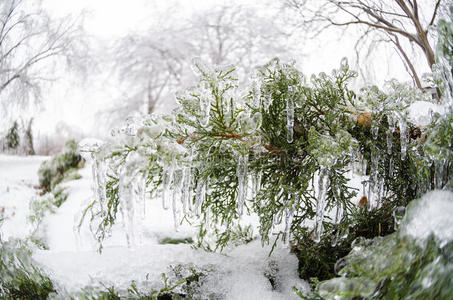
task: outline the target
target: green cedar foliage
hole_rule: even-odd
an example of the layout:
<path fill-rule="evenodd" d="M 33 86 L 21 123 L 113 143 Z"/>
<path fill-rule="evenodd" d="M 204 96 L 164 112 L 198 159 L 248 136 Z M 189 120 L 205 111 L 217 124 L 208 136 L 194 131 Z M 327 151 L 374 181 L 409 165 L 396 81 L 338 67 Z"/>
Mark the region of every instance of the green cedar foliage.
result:
<path fill-rule="evenodd" d="M 321 241 L 323 230 L 336 235 L 334 244 L 359 225 L 366 211 L 350 201 L 359 192 L 348 185 L 351 167 L 365 161 L 367 166 L 362 172 L 366 186 L 375 195 L 366 206 L 377 216 L 385 216 L 389 219 L 374 223 L 366 231 L 383 234 L 391 232 L 391 213 L 396 207 L 405 205 L 432 186 L 432 161 L 427 160 L 421 140 L 422 131 L 407 121 L 406 108 L 414 101 L 428 99 L 416 89 L 391 81 L 384 92 L 374 87 L 363 89 L 357 94 L 348 88 L 349 81 L 356 76 L 345 60 L 331 75 L 321 74 L 307 79 L 291 64 L 282 64 L 277 58 L 259 69 L 251 83 L 244 88 L 239 87 L 233 67 L 209 67 L 197 61 L 196 66 L 200 79 L 198 85 L 176 96 L 179 105 L 172 115 L 151 115 L 142 120 L 131 120 L 113 141 L 91 151 L 97 166 L 99 196 L 86 211 L 99 226 L 95 234 L 101 243 L 115 221 L 121 201 L 121 191 L 132 184 L 131 178 L 145 178 L 147 187 L 161 195 L 164 207 L 168 207 L 172 193 L 183 199 L 182 204 L 173 201 L 176 225 L 184 220 L 199 221 L 199 246 L 209 250 L 222 249 L 236 236 L 235 229 L 242 213 L 255 213 L 260 220 L 259 233 L 264 244 L 284 239 L 306 239 Z M 202 241 L 212 233 L 216 239 L 215 247 Z M 246 193 L 247 180 L 251 180 L 252 192 Z M 306 221 L 314 219 L 316 226 L 307 226 Z M 286 229 L 277 229 L 280 223 L 286 223 Z M 96 203 L 107 210 L 96 210 Z M 351 233 L 354 237 L 361 234 Z"/>

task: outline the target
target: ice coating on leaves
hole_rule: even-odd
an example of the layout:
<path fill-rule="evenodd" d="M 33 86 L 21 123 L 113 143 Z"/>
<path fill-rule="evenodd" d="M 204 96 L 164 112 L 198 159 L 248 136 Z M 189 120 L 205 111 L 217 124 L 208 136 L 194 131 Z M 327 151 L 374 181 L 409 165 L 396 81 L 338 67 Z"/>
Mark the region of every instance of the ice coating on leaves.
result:
<path fill-rule="evenodd" d="M 192 70 L 196 75 L 200 76 L 205 74 L 210 75 L 213 73 L 212 67 L 208 64 L 204 62 L 203 61 L 200 57 L 195 57 L 192 59 L 192 63 L 191 66 Z"/>
<path fill-rule="evenodd" d="M 252 121 L 254 125 L 255 130 L 257 130 L 261 127 L 262 123 L 262 114 L 260 112 L 256 112 L 252 117 Z"/>
<path fill-rule="evenodd" d="M 256 76 L 252 78 L 251 85 L 251 90 L 253 102 L 253 106 L 255 107 L 259 107 L 260 103 L 261 93 L 261 84 L 258 78 L 256 78 Z"/>
<path fill-rule="evenodd" d="M 293 95 L 288 95 L 286 101 L 286 106 L 287 126 L 287 139 L 288 143 L 292 143 L 293 141 L 294 118 L 294 100 Z"/>
<path fill-rule="evenodd" d="M 205 95 L 202 95 L 200 98 L 200 124 L 204 127 L 208 126 L 210 119 L 210 112 L 211 106 L 209 98 Z"/>
<path fill-rule="evenodd" d="M 90 161 L 93 159 L 93 154 L 99 152 L 101 148 L 104 144 L 105 143 L 101 140 L 93 138 L 86 138 L 84 139 L 78 143 L 78 146 L 80 153 L 85 160 Z"/>
<path fill-rule="evenodd" d="M 412 236 L 422 242 L 426 241 L 432 233 L 439 241 L 441 247 L 442 247 L 453 240 L 453 192 L 447 191 L 436 190 L 427 193 L 422 197 L 411 202 L 406 209 L 406 213 L 401 223 L 400 230 L 400 234 Z"/>
<path fill-rule="evenodd" d="M 323 232 L 323 225 L 325 209 L 325 202 L 327 194 L 327 190 L 329 185 L 328 170 L 325 168 L 321 168 L 319 172 L 318 187 L 316 210 L 314 238 L 315 243 L 321 241 L 321 236 Z"/>
<path fill-rule="evenodd" d="M 261 127 L 262 120 L 262 116 L 260 112 L 256 112 L 252 117 L 247 112 L 243 111 L 238 114 L 237 118 L 239 121 L 241 126 L 241 130 L 245 133 L 251 134 Z"/>
<path fill-rule="evenodd" d="M 246 196 L 247 188 L 247 184 L 248 162 L 248 154 L 244 154 L 246 155 L 241 155 L 239 156 L 237 166 L 236 173 L 238 180 L 237 202 L 238 204 L 238 214 L 241 215 L 243 214 L 243 208 Z"/>

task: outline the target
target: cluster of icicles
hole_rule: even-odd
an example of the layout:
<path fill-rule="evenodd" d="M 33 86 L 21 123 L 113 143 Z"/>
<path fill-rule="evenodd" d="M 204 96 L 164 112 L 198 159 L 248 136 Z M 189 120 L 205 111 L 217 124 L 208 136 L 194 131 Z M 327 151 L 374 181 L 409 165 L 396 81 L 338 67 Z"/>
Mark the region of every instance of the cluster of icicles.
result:
<path fill-rule="evenodd" d="M 81 152 L 85 154 L 85 159 L 92 162 L 94 184 L 93 189 L 97 202 L 98 216 L 105 216 L 107 212 L 106 203 L 107 203 L 105 186 L 107 172 L 114 172 L 119 181 L 120 210 L 129 245 L 135 245 L 137 241 L 136 233 L 140 234 L 142 223 L 146 213 L 146 175 L 139 166 L 144 164 L 143 158 L 137 153 L 131 152 L 127 157 L 125 163 L 116 170 L 110 170 L 108 166 L 111 163 L 99 158 L 97 154 L 102 148 L 102 142 L 97 140 L 86 140 L 80 144 Z M 192 214 L 200 216 L 202 212 L 202 206 L 209 191 L 209 178 L 198 177 L 198 181 L 194 180 L 197 167 L 191 164 L 194 154 L 191 148 L 189 158 L 189 163 L 182 167 L 174 161 L 165 165 L 162 171 L 161 202 L 164 209 L 172 208 L 175 228 L 179 226 L 184 215 Z M 384 159 L 384 155 L 373 148 L 371 160 L 367 161 L 356 151 L 351 151 L 352 163 L 352 175 L 356 172 L 364 176 L 369 163 L 369 180 L 364 180 L 362 194 L 367 197 L 367 207 L 371 209 L 382 206 L 381 200 L 386 194 L 384 179 L 380 176 L 379 165 Z M 236 174 L 238 182 L 237 199 L 237 210 L 240 216 L 244 211 L 244 204 L 248 197 L 254 197 L 259 191 L 261 184 L 261 174 L 248 174 L 248 155 L 238 155 Z M 319 242 L 322 234 L 326 211 L 326 198 L 329 185 L 328 167 L 322 167 L 317 174 L 318 180 L 316 211 L 314 223 L 314 240 Z M 408 126 L 405 118 L 398 114 L 394 120 L 389 118 L 390 127 L 386 133 L 387 141 L 387 154 L 391 155 L 393 144 L 393 133 L 396 129 L 396 123 L 400 132 L 401 160 L 405 159 L 407 154 L 408 140 L 407 130 Z M 293 142 L 295 98 L 295 88 L 289 87 L 286 105 L 287 125 L 287 140 L 289 144 Z M 287 207 L 274 218 L 274 225 L 280 225 L 283 215 L 285 221 L 284 240 L 289 240 L 291 225 L 296 207 Z M 343 207 L 339 200 L 334 212 L 334 222 L 339 223 L 343 215 Z M 376 140 L 379 133 L 378 122 L 373 120 L 371 131 Z M 263 101 L 267 96 L 261 97 L 258 86 L 254 91 L 254 101 Z M 390 176 L 393 172 L 394 163 L 391 159 L 388 166 Z M 440 164 L 436 169 L 436 173 L 442 174 L 444 164 Z M 254 126 L 256 131 L 262 123 L 260 119 Z M 203 115 L 208 119 L 209 111 L 204 110 Z M 338 235 L 334 242 L 338 240 Z"/>

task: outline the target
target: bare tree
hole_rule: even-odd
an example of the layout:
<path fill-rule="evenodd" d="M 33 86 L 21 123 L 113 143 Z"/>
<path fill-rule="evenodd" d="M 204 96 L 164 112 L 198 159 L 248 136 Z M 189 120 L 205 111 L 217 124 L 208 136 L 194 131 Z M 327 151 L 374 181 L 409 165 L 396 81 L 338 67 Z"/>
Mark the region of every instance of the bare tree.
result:
<path fill-rule="evenodd" d="M 179 84 L 183 66 L 184 55 L 181 50 L 191 46 L 184 43 L 181 34 L 175 29 L 162 29 L 150 31 L 147 35 L 129 35 L 119 40 L 113 48 L 115 52 L 113 58 L 115 66 L 115 72 L 120 83 L 120 87 L 123 92 L 122 97 L 125 105 L 131 105 L 137 108 L 145 104 L 147 113 L 151 113 L 165 96 L 168 91 Z"/>
<path fill-rule="evenodd" d="M 190 27 L 192 28 L 193 44 L 196 54 L 208 62 L 214 64 L 232 64 L 245 73 L 249 73 L 256 66 L 265 63 L 276 56 L 290 56 L 289 34 L 272 18 L 267 15 L 261 15 L 259 9 L 237 5 L 236 6 L 224 5 L 213 8 L 206 12 L 195 14 L 190 21 Z"/>
<path fill-rule="evenodd" d="M 0 100 L 1 106 L 5 112 L 14 107 L 20 107 L 29 104 L 31 100 L 40 100 L 41 90 L 44 83 L 55 79 L 55 72 L 60 62 L 68 62 L 69 57 L 77 54 L 82 47 L 79 23 L 80 19 L 68 18 L 60 20 L 53 20 L 49 17 L 41 6 L 41 1 L 15 0 L 1 0 L 0 5 Z"/>
<path fill-rule="evenodd" d="M 351 0 L 347 1 L 337 0 L 323 0 L 314 2 L 310 0 L 285 0 L 285 3 L 299 12 L 306 30 L 317 33 L 331 26 L 358 26 L 363 30 L 358 42 L 364 41 L 369 36 L 376 40 L 392 43 L 403 61 L 416 86 L 422 90 L 422 84 L 419 73 L 414 62 L 414 57 L 411 51 L 415 49 L 422 53 L 428 66 L 432 70 L 435 59 L 433 48 L 435 29 L 437 19 L 444 0 L 425 1 L 409 0 Z"/>
<path fill-rule="evenodd" d="M 109 110 L 109 115 L 115 118 L 122 118 L 134 111 L 144 111 L 140 108 L 145 104 L 147 114 L 153 112 L 158 104 L 174 98 L 175 91 L 180 90 L 185 86 L 189 85 L 193 77 L 191 69 L 192 58 L 199 57 L 206 63 L 217 64 L 234 64 L 244 73 L 250 72 L 256 64 L 263 64 L 275 56 L 290 51 L 287 44 L 288 36 L 273 21 L 259 15 L 256 10 L 237 6 L 220 6 L 192 15 L 186 20 L 173 20 L 170 11 L 168 15 L 162 16 L 158 25 L 154 24 L 148 32 L 137 34 L 131 34 L 121 39 L 112 47 L 113 51 L 112 59 L 121 94 L 120 102 L 113 110 Z"/>

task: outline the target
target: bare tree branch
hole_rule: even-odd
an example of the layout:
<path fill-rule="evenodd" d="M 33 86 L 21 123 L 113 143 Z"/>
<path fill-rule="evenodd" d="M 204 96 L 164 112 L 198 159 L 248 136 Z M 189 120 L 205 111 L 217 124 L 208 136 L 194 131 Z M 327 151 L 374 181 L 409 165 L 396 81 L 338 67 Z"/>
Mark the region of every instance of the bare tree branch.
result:
<path fill-rule="evenodd" d="M 326 29 L 328 25 L 349 27 L 350 26 L 360 26 L 365 33 L 359 38 L 358 43 L 365 36 L 369 36 L 369 32 L 366 28 L 373 28 L 387 35 L 393 43 L 402 60 L 407 67 L 417 87 L 421 88 L 422 85 L 412 57 L 408 53 L 413 44 L 417 50 L 423 53 L 428 65 L 431 69 L 435 61 L 433 46 L 430 42 L 429 35 L 432 26 L 436 20 L 439 8 L 442 0 L 438 0 L 432 4 L 433 9 L 433 13 L 430 19 L 426 20 L 422 12 L 429 11 L 429 4 L 415 0 L 329 0 L 313 1 L 311 9 L 308 1 L 286 0 L 286 4 L 296 10 L 304 11 L 300 13 L 305 17 L 301 22 L 308 24 L 318 32 Z M 403 38 L 409 43 L 403 43 L 399 38 Z M 310 11 L 314 11 L 310 16 Z M 313 6 L 318 8 L 313 9 Z"/>

